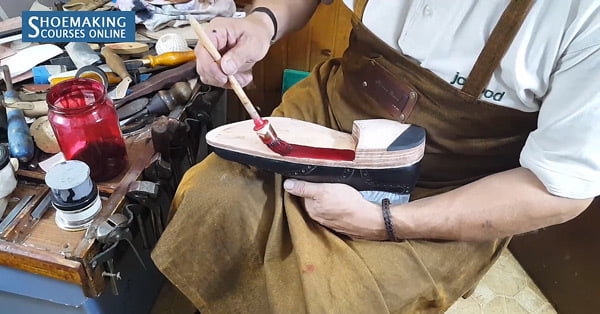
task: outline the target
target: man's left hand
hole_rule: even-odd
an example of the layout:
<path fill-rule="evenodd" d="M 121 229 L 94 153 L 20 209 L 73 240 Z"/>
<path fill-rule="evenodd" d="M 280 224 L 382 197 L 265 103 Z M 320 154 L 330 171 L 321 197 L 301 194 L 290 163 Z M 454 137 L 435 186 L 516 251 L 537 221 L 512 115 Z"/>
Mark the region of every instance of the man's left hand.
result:
<path fill-rule="evenodd" d="M 311 218 L 320 224 L 337 232 L 345 234 L 353 238 L 357 238 L 373 240 L 387 240 L 387 235 L 380 206 L 367 201 L 362 196 L 358 191 L 347 185 L 343 184 L 313 183 L 293 179 L 289 179 L 284 182 L 284 189 L 291 194 L 304 198 L 305 209 Z"/>

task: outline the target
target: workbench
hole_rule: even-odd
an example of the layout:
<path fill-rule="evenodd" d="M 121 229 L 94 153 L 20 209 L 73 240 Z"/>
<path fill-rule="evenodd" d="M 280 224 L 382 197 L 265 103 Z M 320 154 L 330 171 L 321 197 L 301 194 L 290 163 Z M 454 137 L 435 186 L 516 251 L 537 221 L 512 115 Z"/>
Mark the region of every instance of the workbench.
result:
<path fill-rule="evenodd" d="M 119 296 L 114 296 L 105 286 L 106 279 L 102 277 L 103 267 L 91 268 L 89 261 L 99 251 L 99 245 L 90 231 L 100 222 L 121 209 L 126 202 L 126 195 L 130 183 L 140 178 L 144 170 L 157 157 L 152 144 L 149 130 L 140 134 L 126 138 L 129 160 L 129 168 L 115 179 L 97 184 L 104 204 L 101 211 L 87 230 L 72 232 L 64 231 L 58 228 L 54 221 L 56 211 L 50 208 L 39 221 L 34 219 L 29 215 L 49 190 L 43 183 L 44 174 L 40 171 L 18 170 L 17 175 L 19 183 L 11 198 L 7 212 L 14 206 L 19 199 L 27 195 L 34 195 L 33 199 L 0 237 L 0 303 L 4 313 L 147 313 L 157 295 L 164 280 L 149 258 L 150 251 L 142 249 L 142 245 L 136 245 L 148 269 L 142 268 L 129 250 L 117 262 L 117 269 L 123 278 L 119 282 Z"/>
<path fill-rule="evenodd" d="M 160 116 L 150 125 L 125 137 L 129 160 L 128 168 L 121 175 L 107 182 L 98 182 L 103 207 L 87 231 L 68 232 L 61 229 L 55 223 L 55 211 L 49 208 L 39 220 L 31 218 L 31 212 L 49 191 L 44 182 L 44 174 L 39 168 L 22 165 L 17 173 L 19 184 L 11 196 L 7 214 L 25 195 L 34 195 L 32 200 L 0 236 L 0 313 L 49 313 L 87 313 L 133 314 L 149 312 L 165 279 L 150 259 L 150 248 L 144 249 L 139 230 L 131 225 L 134 243 L 147 269 L 143 269 L 131 249 L 119 250 L 120 254 L 115 260 L 116 271 L 120 272 L 122 279 L 117 281 L 119 296 L 113 295 L 108 284 L 108 279 L 102 276 L 105 267 L 92 268 L 89 261 L 101 250 L 101 244 L 94 238 L 95 228 L 114 213 L 123 211 L 123 207 L 128 203 L 127 193 L 132 182 L 143 179 L 159 183 L 161 188 L 170 198 L 186 170 L 204 158 L 210 151 L 205 140 L 205 133 L 212 128 L 225 124 L 227 120 L 227 98 L 224 90 L 200 84 L 194 90 L 187 104 L 174 110 L 167 116 Z"/>

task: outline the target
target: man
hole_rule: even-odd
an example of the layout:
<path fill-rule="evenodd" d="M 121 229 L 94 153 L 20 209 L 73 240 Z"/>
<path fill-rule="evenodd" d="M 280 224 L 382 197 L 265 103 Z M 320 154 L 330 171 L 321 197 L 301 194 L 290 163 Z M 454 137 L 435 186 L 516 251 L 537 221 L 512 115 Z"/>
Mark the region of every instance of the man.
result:
<path fill-rule="evenodd" d="M 181 185 L 174 203 L 175 216 L 152 256 L 159 267 L 200 309 L 210 312 L 294 312 L 333 313 L 441 312 L 475 285 L 513 235 L 568 221 L 581 213 L 600 192 L 600 123 L 600 89 L 588 83 L 600 65 L 600 5 L 597 1 L 571 0 L 558 2 L 546 0 L 438 1 L 427 4 L 422 1 L 345 0 L 355 14 L 350 44 L 342 59 L 331 60 L 318 66 L 310 77 L 291 88 L 273 114 L 294 117 L 348 132 L 355 119 L 388 118 L 425 127 L 429 137 L 420 177 L 410 203 L 387 208 L 364 200 L 356 190 L 341 184 L 317 184 L 288 179 L 211 157 L 189 172 Z M 197 47 L 198 71 L 204 83 L 228 87 L 226 75 L 234 75 L 244 86 L 252 80 L 251 67 L 265 56 L 271 42 L 302 26 L 318 6 L 314 1 L 278 1 L 255 1 L 254 7 L 263 7 L 242 20 L 215 19 L 210 24 L 212 40 L 224 54 L 221 64 L 214 63 L 204 49 Z M 397 102 L 398 94 L 416 92 L 415 101 Z"/>

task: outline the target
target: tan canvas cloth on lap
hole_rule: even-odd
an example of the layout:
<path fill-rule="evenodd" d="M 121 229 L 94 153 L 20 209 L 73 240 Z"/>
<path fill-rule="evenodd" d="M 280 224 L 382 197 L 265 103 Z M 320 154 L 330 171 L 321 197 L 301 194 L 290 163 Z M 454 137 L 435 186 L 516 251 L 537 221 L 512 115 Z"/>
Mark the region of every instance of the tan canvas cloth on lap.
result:
<path fill-rule="evenodd" d="M 425 241 L 379 242 L 350 239 L 332 232 L 310 219 L 303 209 L 301 200 L 284 192 L 280 176 L 221 159 L 213 154 L 186 173 L 173 204 L 172 219 L 152 255 L 156 265 L 203 313 L 389 313 L 441 312 L 477 283 L 507 243 L 507 239 L 485 242 Z M 273 115 L 297 118 L 349 132 L 355 119 L 388 118 L 423 126 L 429 134 L 420 182 L 413 195 L 414 199 L 442 192 L 492 173 L 517 167 L 519 152 L 528 134 L 536 126 L 536 115 L 494 105 L 478 100 L 478 93 L 459 91 L 388 46 L 367 30 L 357 17 L 354 22 L 349 48 L 342 59 L 334 59 L 317 66 L 311 75 L 288 91 Z M 503 36 L 525 17 L 530 1 L 511 1 L 497 28 L 497 36 Z M 477 63 L 473 70 L 481 81 L 472 83 L 472 92 L 487 86 L 486 76 L 491 66 Z M 503 54 L 504 46 L 485 50 L 479 60 L 501 60 L 493 55 Z M 356 12 L 361 16 L 367 1 L 358 1 Z M 399 92 L 409 96 L 398 101 Z M 384 82 L 383 88 L 369 82 Z M 500 42 L 510 45 L 512 37 Z M 476 139 L 471 141 L 456 141 L 461 138 Z"/>

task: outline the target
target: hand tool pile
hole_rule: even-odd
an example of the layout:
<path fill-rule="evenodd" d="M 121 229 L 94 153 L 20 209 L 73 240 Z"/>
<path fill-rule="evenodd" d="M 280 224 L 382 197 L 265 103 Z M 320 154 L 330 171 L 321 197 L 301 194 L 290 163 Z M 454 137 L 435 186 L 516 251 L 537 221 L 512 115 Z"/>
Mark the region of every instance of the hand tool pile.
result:
<path fill-rule="evenodd" d="M 21 23 L 10 32 L 2 32 L 4 22 L 0 22 L 0 147 L 3 152 L 0 165 L 0 239 L 6 239 L 27 211 L 27 219 L 35 223 L 50 216 L 47 212 L 56 210 L 57 224 L 61 229 L 68 231 L 85 229 L 100 244 L 99 252 L 88 262 L 93 270 L 104 265 L 103 276 L 109 279 L 114 293 L 118 294 L 116 280 L 122 278 L 113 261 L 125 248 L 132 247 L 142 266 L 145 266 L 136 249 L 136 245 L 150 251 L 164 229 L 168 210 L 176 185 L 186 168 L 195 163 L 199 155 L 183 162 L 178 162 L 179 149 L 185 150 L 184 155 L 188 156 L 190 138 L 182 134 L 205 124 L 209 113 L 203 111 L 196 115 L 202 119 L 180 119 L 187 106 L 198 98 L 202 103 L 213 95 L 197 79 L 194 53 L 185 39 L 175 33 L 167 34 L 155 44 L 156 39 L 145 39 L 140 42 L 100 44 L 75 42 L 71 43 L 29 43 L 15 42 L 6 36 L 19 37 Z M 144 177 L 128 186 L 127 198 L 129 202 L 111 216 L 90 224 L 98 210 L 83 212 L 63 208 L 60 212 L 56 205 L 58 201 L 52 192 L 61 190 L 59 179 L 46 195 L 36 194 L 19 197 L 14 193 L 22 173 L 47 173 L 51 167 L 41 168 L 40 163 L 53 156 L 52 166 L 60 161 L 61 149 L 48 114 L 53 112 L 47 101 L 50 88 L 76 78 L 93 80 L 101 83 L 115 107 L 123 137 L 140 135 L 156 137 L 157 152 L 161 153 L 146 170 Z M 99 202 L 100 196 L 94 182 L 90 195 Z M 80 207 L 87 209 L 90 205 L 82 197 Z M 157 131 L 152 126 L 154 121 L 159 122 Z M 179 136 L 175 141 L 171 141 L 172 136 Z M 77 182 L 69 182 L 77 186 Z"/>
<path fill-rule="evenodd" d="M 194 64 L 195 56 L 192 51 L 169 52 L 157 56 L 148 43 L 108 44 L 101 47 L 84 43 L 77 45 L 65 44 L 66 53 L 57 45 L 36 45 L 32 47 L 47 46 L 53 49 L 33 50 L 28 48 L 15 52 L 16 60 L 31 60 L 28 65 L 4 59 L 0 67 L 5 78 L 2 117 L 0 121 L 0 142 L 9 142 L 11 156 L 25 163 L 34 159 L 37 150 L 50 154 L 59 153 L 59 148 L 52 133 L 51 126 L 46 117 L 48 110 L 46 99 L 46 93 L 52 86 L 76 77 L 96 80 L 103 84 L 119 111 L 120 124 L 124 134 L 136 131 L 151 123 L 154 117 L 167 114 L 176 107 L 184 104 L 190 96 L 196 75 Z M 21 71 L 34 76 L 24 81 L 14 82 L 15 74 L 22 75 Z M 18 73 L 12 70 L 19 66 Z"/>

